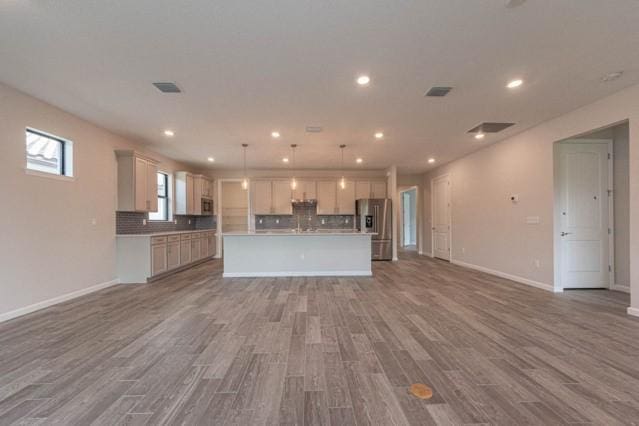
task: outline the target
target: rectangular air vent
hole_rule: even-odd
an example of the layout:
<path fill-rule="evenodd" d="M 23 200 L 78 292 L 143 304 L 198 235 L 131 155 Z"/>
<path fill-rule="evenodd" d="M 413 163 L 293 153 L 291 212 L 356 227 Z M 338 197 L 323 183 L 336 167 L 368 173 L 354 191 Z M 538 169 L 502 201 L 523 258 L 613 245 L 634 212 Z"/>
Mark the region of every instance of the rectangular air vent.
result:
<path fill-rule="evenodd" d="M 170 82 L 154 82 L 153 85 L 159 90 L 164 93 L 181 93 L 181 91 L 178 86 L 174 83 Z"/>
<path fill-rule="evenodd" d="M 515 123 L 491 122 L 484 122 L 469 130 L 468 133 L 496 133 L 514 125 Z"/>
<path fill-rule="evenodd" d="M 323 130 L 321 126 L 306 126 L 306 132 L 309 133 L 319 133 Z"/>
<path fill-rule="evenodd" d="M 431 88 L 426 92 L 425 96 L 428 97 L 443 97 L 447 95 L 452 89 L 452 87 L 451 87 L 436 86 Z"/>

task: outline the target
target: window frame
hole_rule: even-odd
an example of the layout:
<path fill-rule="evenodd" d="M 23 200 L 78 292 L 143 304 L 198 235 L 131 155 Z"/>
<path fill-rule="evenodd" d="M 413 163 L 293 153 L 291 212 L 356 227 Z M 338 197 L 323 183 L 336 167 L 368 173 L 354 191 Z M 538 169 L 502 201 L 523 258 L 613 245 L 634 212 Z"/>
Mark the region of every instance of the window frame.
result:
<path fill-rule="evenodd" d="M 171 222 L 171 213 L 170 180 L 170 173 L 162 171 L 158 171 L 156 175 L 156 180 L 158 175 L 163 175 L 164 179 L 164 184 L 165 192 L 164 190 L 165 195 L 161 196 L 157 193 L 158 203 L 158 207 L 162 202 L 165 206 L 165 217 L 160 219 L 151 219 L 150 215 L 156 212 L 150 212 L 148 220 L 152 222 Z"/>
<path fill-rule="evenodd" d="M 62 137 L 30 127 L 25 127 L 25 143 L 26 145 L 26 139 L 30 133 L 31 134 L 52 140 L 60 144 L 60 163 L 58 168 L 58 172 L 54 173 L 46 171 L 39 170 L 29 167 L 29 162 L 28 153 L 25 146 L 25 171 L 27 174 L 61 180 L 75 180 L 74 171 L 73 142 Z"/>

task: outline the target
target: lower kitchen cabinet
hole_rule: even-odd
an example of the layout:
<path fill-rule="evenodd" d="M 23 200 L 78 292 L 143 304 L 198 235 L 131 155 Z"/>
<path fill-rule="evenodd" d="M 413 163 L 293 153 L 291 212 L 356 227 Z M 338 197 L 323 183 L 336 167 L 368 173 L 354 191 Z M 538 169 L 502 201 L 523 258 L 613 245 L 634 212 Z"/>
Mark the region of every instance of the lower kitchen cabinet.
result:
<path fill-rule="evenodd" d="M 118 235 L 116 239 L 117 247 L 117 259 L 118 277 L 122 283 L 142 283 L 172 271 L 184 269 L 201 260 L 207 259 L 215 255 L 215 231 L 196 231 L 173 234 L 152 235 Z"/>

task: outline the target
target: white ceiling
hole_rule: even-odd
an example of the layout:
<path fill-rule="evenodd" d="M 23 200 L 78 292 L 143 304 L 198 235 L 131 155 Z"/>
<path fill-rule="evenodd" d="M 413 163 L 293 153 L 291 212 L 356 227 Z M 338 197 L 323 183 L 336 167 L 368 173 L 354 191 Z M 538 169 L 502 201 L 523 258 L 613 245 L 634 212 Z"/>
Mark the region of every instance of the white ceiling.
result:
<path fill-rule="evenodd" d="M 299 143 L 297 167 L 312 168 L 339 167 L 339 144 L 347 143 L 346 160 L 348 167 L 375 169 L 396 164 L 404 174 L 428 170 L 427 158 L 434 155 L 441 164 L 633 84 L 639 83 L 639 0 L 529 0 L 517 8 L 504 8 L 505 0 L 427 0 L 405 1 L 371 0 L 328 1 L 306 0 L 249 1 L 173 0 L 1 0 L 0 5 L 0 81 L 17 88 L 118 133 L 144 143 L 177 160 L 208 166 L 206 157 L 215 156 L 217 168 L 241 167 L 241 142 L 249 143 L 248 163 L 251 168 L 281 168 L 290 143 Z M 480 143 L 465 133 L 481 121 L 514 121 L 517 125 Z M 175 81 L 185 92 L 179 95 L 163 95 L 150 84 L 155 81 Z M 450 85 L 455 88 L 446 98 L 424 98 L 423 93 L 433 85 Z M 369 88 L 357 87 L 354 80 L 359 73 L 367 73 L 373 78 Z M 600 81 L 602 74 L 625 69 L 623 77 L 607 84 Z M 513 77 L 523 77 L 525 85 L 514 92 L 503 87 Z M 304 134 L 305 125 L 321 125 L 325 130 L 320 134 Z M 279 141 L 272 140 L 269 133 L 276 129 L 283 134 Z M 177 132 L 171 140 L 162 135 L 167 127 Z M 387 135 L 382 142 L 372 137 L 379 129 Z M 364 157 L 363 165 L 354 165 L 356 156 Z"/>

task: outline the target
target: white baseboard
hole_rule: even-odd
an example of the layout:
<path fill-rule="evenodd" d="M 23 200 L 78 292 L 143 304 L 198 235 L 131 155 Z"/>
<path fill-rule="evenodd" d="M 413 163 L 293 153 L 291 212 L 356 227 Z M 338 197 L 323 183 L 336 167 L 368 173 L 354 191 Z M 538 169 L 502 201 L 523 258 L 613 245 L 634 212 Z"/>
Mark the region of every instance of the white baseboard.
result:
<path fill-rule="evenodd" d="M 628 307 L 627 310 L 628 315 L 639 317 L 639 308 Z"/>
<path fill-rule="evenodd" d="M 451 263 L 467 268 L 476 270 L 507 279 L 523 284 L 538 288 L 544 290 L 552 292 L 563 292 L 559 289 L 555 289 L 552 285 L 532 280 L 522 277 L 506 273 L 488 268 L 464 262 L 456 260 L 451 260 Z"/>
<path fill-rule="evenodd" d="M 372 271 L 368 270 L 353 270 L 349 271 L 289 271 L 267 272 L 223 272 L 223 278 L 244 278 L 267 277 L 299 277 L 322 276 L 330 276 L 334 277 L 345 276 L 372 276 Z"/>
<path fill-rule="evenodd" d="M 116 279 L 102 283 L 83 289 L 79 290 L 60 296 L 40 302 L 21 308 L 15 310 L 0 314 L 0 322 L 4 322 L 39 310 L 67 301 L 114 285 L 119 284 L 119 279 Z"/>
<path fill-rule="evenodd" d="M 629 286 L 626 286 L 617 284 L 613 284 L 612 286 L 611 284 L 610 290 L 618 291 L 628 293 L 630 293 L 630 289 Z"/>

